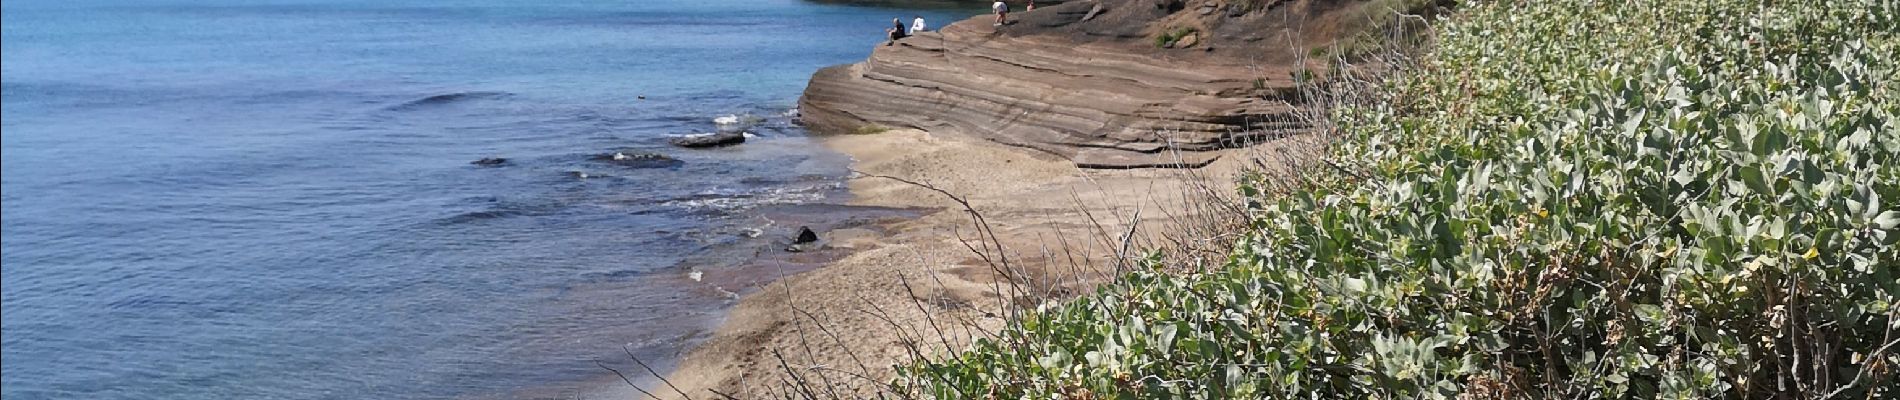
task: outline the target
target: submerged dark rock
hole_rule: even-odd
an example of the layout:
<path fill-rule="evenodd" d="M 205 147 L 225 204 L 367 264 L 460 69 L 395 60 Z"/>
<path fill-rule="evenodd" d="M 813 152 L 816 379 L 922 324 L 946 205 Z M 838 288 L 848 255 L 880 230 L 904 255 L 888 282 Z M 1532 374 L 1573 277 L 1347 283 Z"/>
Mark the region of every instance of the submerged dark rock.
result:
<path fill-rule="evenodd" d="M 397 111 L 413 110 L 422 108 L 446 105 L 476 100 L 504 98 L 512 94 L 505 92 L 483 91 L 471 91 L 469 92 L 456 92 L 432 95 L 388 107 L 388 110 Z"/>
<path fill-rule="evenodd" d="M 488 157 L 470 162 L 470 164 L 481 166 L 501 166 L 509 163 L 510 159 L 499 157 Z"/>
<path fill-rule="evenodd" d="M 706 148 L 728 146 L 743 143 L 746 139 L 744 133 L 740 132 L 721 132 L 709 134 L 681 137 L 670 140 L 670 143 L 677 146 L 689 148 Z"/>
<path fill-rule="evenodd" d="M 819 240 L 818 235 L 813 230 L 806 226 L 801 226 L 798 233 L 794 239 L 794 244 L 799 244 L 815 242 Z"/>
<path fill-rule="evenodd" d="M 683 164 L 685 162 L 663 154 L 630 150 L 622 150 L 609 153 L 593 155 L 590 160 L 631 168 L 664 168 L 675 167 Z"/>

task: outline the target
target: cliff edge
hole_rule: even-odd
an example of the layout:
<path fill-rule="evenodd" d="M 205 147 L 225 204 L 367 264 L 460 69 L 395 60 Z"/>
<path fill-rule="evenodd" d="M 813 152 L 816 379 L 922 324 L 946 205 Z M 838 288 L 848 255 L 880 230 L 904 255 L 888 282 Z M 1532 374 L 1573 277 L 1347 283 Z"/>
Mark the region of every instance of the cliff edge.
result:
<path fill-rule="evenodd" d="M 1370 22 L 1376 2 L 1345 0 L 1094 0 L 1069 2 L 1011 14 L 1011 24 L 995 27 L 990 16 L 980 16 L 881 46 L 864 62 L 825 68 L 814 75 L 799 104 L 805 123 L 819 133 L 853 133 L 895 128 L 952 130 L 1007 144 L 1054 153 L 1087 168 L 1198 167 L 1219 158 L 1219 150 L 1304 132 L 1308 128 L 1292 114 L 1300 104 L 1295 79 L 1309 69 L 1300 56 L 1338 41 Z"/>

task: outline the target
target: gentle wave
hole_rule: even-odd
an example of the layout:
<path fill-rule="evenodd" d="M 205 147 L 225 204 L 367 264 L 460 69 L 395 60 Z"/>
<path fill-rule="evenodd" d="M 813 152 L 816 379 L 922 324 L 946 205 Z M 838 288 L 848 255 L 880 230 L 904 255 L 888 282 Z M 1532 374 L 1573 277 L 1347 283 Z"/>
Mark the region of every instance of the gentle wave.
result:
<path fill-rule="evenodd" d="M 482 100 L 500 99 L 510 97 L 512 93 L 489 91 L 469 91 L 438 94 L 417 99 L 385 108 L 391 111 L 405 111 Z"/>

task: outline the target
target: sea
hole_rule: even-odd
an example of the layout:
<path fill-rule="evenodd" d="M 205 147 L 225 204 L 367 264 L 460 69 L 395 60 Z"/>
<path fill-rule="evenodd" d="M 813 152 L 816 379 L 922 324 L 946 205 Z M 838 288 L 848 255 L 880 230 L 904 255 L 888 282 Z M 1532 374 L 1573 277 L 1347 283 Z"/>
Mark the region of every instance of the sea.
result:
<path fill-rule="evenodd" d="M 849 158 L 826 150 L 796 124 L 796 99 L 816 68 L 861 60 L 880 44 L 892 18 L 922 16 L 938 25 L 982 12 L 976 8 L 863 7 L 794 0 L 6 0 L 0 8 L 0 398 L 15 399 L 341 399 L 634 398 L 635 393 L 602 365 L 644 376 L 629 352 L 664 373 L 715 326 L 742 288 L 708 285 L 696 271 L 727 271 L 727 281 L 771 279 L 771 269 L 722 270 L 780 245 L 800 217 L 821 225 L 853 212 L 819 205 L 842 202 Z M 715 150 L 669 146 L 670 138 L 721 131 L 746 133 L 746 143 Z"/>

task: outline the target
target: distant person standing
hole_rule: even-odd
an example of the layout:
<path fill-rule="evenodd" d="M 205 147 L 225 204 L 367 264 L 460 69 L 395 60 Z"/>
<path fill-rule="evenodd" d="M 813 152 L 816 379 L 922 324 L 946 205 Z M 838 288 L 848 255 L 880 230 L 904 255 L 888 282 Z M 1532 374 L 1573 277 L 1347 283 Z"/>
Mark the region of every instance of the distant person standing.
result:
<path fill-rule="evenodd" d="M 909 32 L 914 35 L 920 32 L 928 31 L 925 19 L 920 16 L 915 16 Z"/>
<path fill-rule="evenodd" d="M 1007 23 L 1008 4 L 1002 0 L 998 0 L 993 3 L 992 8 L 996 16 L 995 26 L 1001 26 Z"/>
<path fill-rule="evenodd" d="M 907 37 L 906 29 L 900 18 L 893 18 L 893 23 L 892 27 L 887 29 L 887 46 L 894 45 L 895 41 Z"/>

